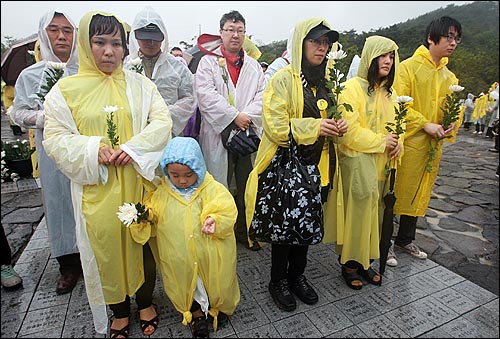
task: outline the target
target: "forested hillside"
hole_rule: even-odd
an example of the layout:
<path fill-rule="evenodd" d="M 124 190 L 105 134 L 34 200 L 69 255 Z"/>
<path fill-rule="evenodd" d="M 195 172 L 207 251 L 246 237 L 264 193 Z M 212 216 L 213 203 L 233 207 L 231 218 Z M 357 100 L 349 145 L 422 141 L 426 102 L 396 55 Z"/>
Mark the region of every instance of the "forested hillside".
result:
<path fill-rule="evenodd" d="M 415 50 L 424 40 L 424 33 L 427 26 L 432 19 L 440 16 L 447 15 L 456 19 L 462 24 L 462 41 L 450 58 L 448 66 L 456 75 L 465 89 L 462 96 L 470 92 L 476 95 L 489 89 L 492 83 L 499 80 L 499 1 L 478 1 L 460 6 L 452 5 L 433 11 L 413 19 L 387 27 L 357 34 L 354 30 L 340 32 L 340 42 L 349 56 L 341 61 L 340 68 L 345 75 L 352 59 L 355 54 L 361 55 L 362 48 L 366 37 L 373 35 L 381 35 L 392 39 L 398 44 L 401 61 L 411 56 Z M 269 62 L 280 55 L 286 47 L 286 39 L 258 47 L 263 54 L 259 60 Z"/>

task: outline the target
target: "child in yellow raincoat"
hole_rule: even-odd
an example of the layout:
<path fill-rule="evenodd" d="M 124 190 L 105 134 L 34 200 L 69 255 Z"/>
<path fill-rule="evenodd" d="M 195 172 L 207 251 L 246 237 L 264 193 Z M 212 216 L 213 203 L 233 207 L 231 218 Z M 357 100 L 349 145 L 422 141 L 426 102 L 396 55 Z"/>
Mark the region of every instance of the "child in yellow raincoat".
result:
<path fill-rule="evenodd" d="M 166 148 L 160 161 L 161 168 L 165 175 L 160 186 L 146 197 L 144 204 L 149 212 L 149 219 L 154 220 L 150 242 L 162 275 L 165 290 L 169 298 L 177 310 L 183 314 L 183 325 L 190 324 L 194 337 L 208 337 L 208 324 L 206 318 L 207 311 L 214 319 L 214 328 L 227 319 L 226 315 L 232 315 L 240 300 L 240 293 L 236 270 L 236 242 L 234 232 L 234 225 L 237 215 L 237 210 L 233 197 L 227 188 L 215 180 L 207 170 L 200 147 L 195 139 L 187 137 L 177 137 L 172 139 Z M 147 241 L 147 239 L 136 239 L 136 241 Z"/>

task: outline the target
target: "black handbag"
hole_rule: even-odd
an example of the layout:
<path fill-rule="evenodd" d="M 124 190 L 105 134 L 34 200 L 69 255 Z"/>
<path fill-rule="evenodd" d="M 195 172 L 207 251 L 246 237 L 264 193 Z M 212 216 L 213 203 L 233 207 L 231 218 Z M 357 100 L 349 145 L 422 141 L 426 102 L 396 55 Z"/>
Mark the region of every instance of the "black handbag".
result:
<path fill-rule="evenodd" d="M 323 210 L 321 198 L 321 183 L 318 165 L 307 164 L 301 156 L 296 143 L 290 133 L 289 138 L 289 147 L 279 147 L 269 165 L 258 177 L 258 189 L 256 198 L 254 215 L 249 230 L 249 236 L 251 240 L 278 244 L 305 245 L 312 245 L 321 242 L 324 234 L 323 215 Z"/>
<path fill-rule="evenodd" d="M 241 130 L 233 121 L 221 132 L 221 137 L 223 145 L 227 150 L 241 157 L 246 156 L 254 152 L 256 152 L 260 143 L 260 139 L 253 128 L 249 127 L 246 131 Z"/>

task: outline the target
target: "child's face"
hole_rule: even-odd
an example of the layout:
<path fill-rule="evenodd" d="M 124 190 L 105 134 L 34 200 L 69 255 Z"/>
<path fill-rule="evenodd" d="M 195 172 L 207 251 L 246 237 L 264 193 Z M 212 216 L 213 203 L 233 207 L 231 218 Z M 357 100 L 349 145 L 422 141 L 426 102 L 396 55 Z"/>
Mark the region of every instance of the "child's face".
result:
<path fill-rule="evenodd" d="M 187 188 L 195 184 L 198 179 L 197 174 L 189 167 L 185 165 L 177 163 L 168 164 L 166 169 L 170 179 L 174 185 L 180 188 Z"/>

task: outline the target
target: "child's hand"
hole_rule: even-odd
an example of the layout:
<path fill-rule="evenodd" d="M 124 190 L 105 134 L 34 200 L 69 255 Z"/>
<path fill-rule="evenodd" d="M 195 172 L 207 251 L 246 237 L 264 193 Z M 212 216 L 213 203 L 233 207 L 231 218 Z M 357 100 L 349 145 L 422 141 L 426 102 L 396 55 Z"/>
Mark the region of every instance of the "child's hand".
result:
<path fill-rule="evenodd" d="M 202 233 L 209 235 L 214 234 L 215 230 L 215 219 L 211 217 L 208 217 L 205 221 L 202 229 Z"/>

